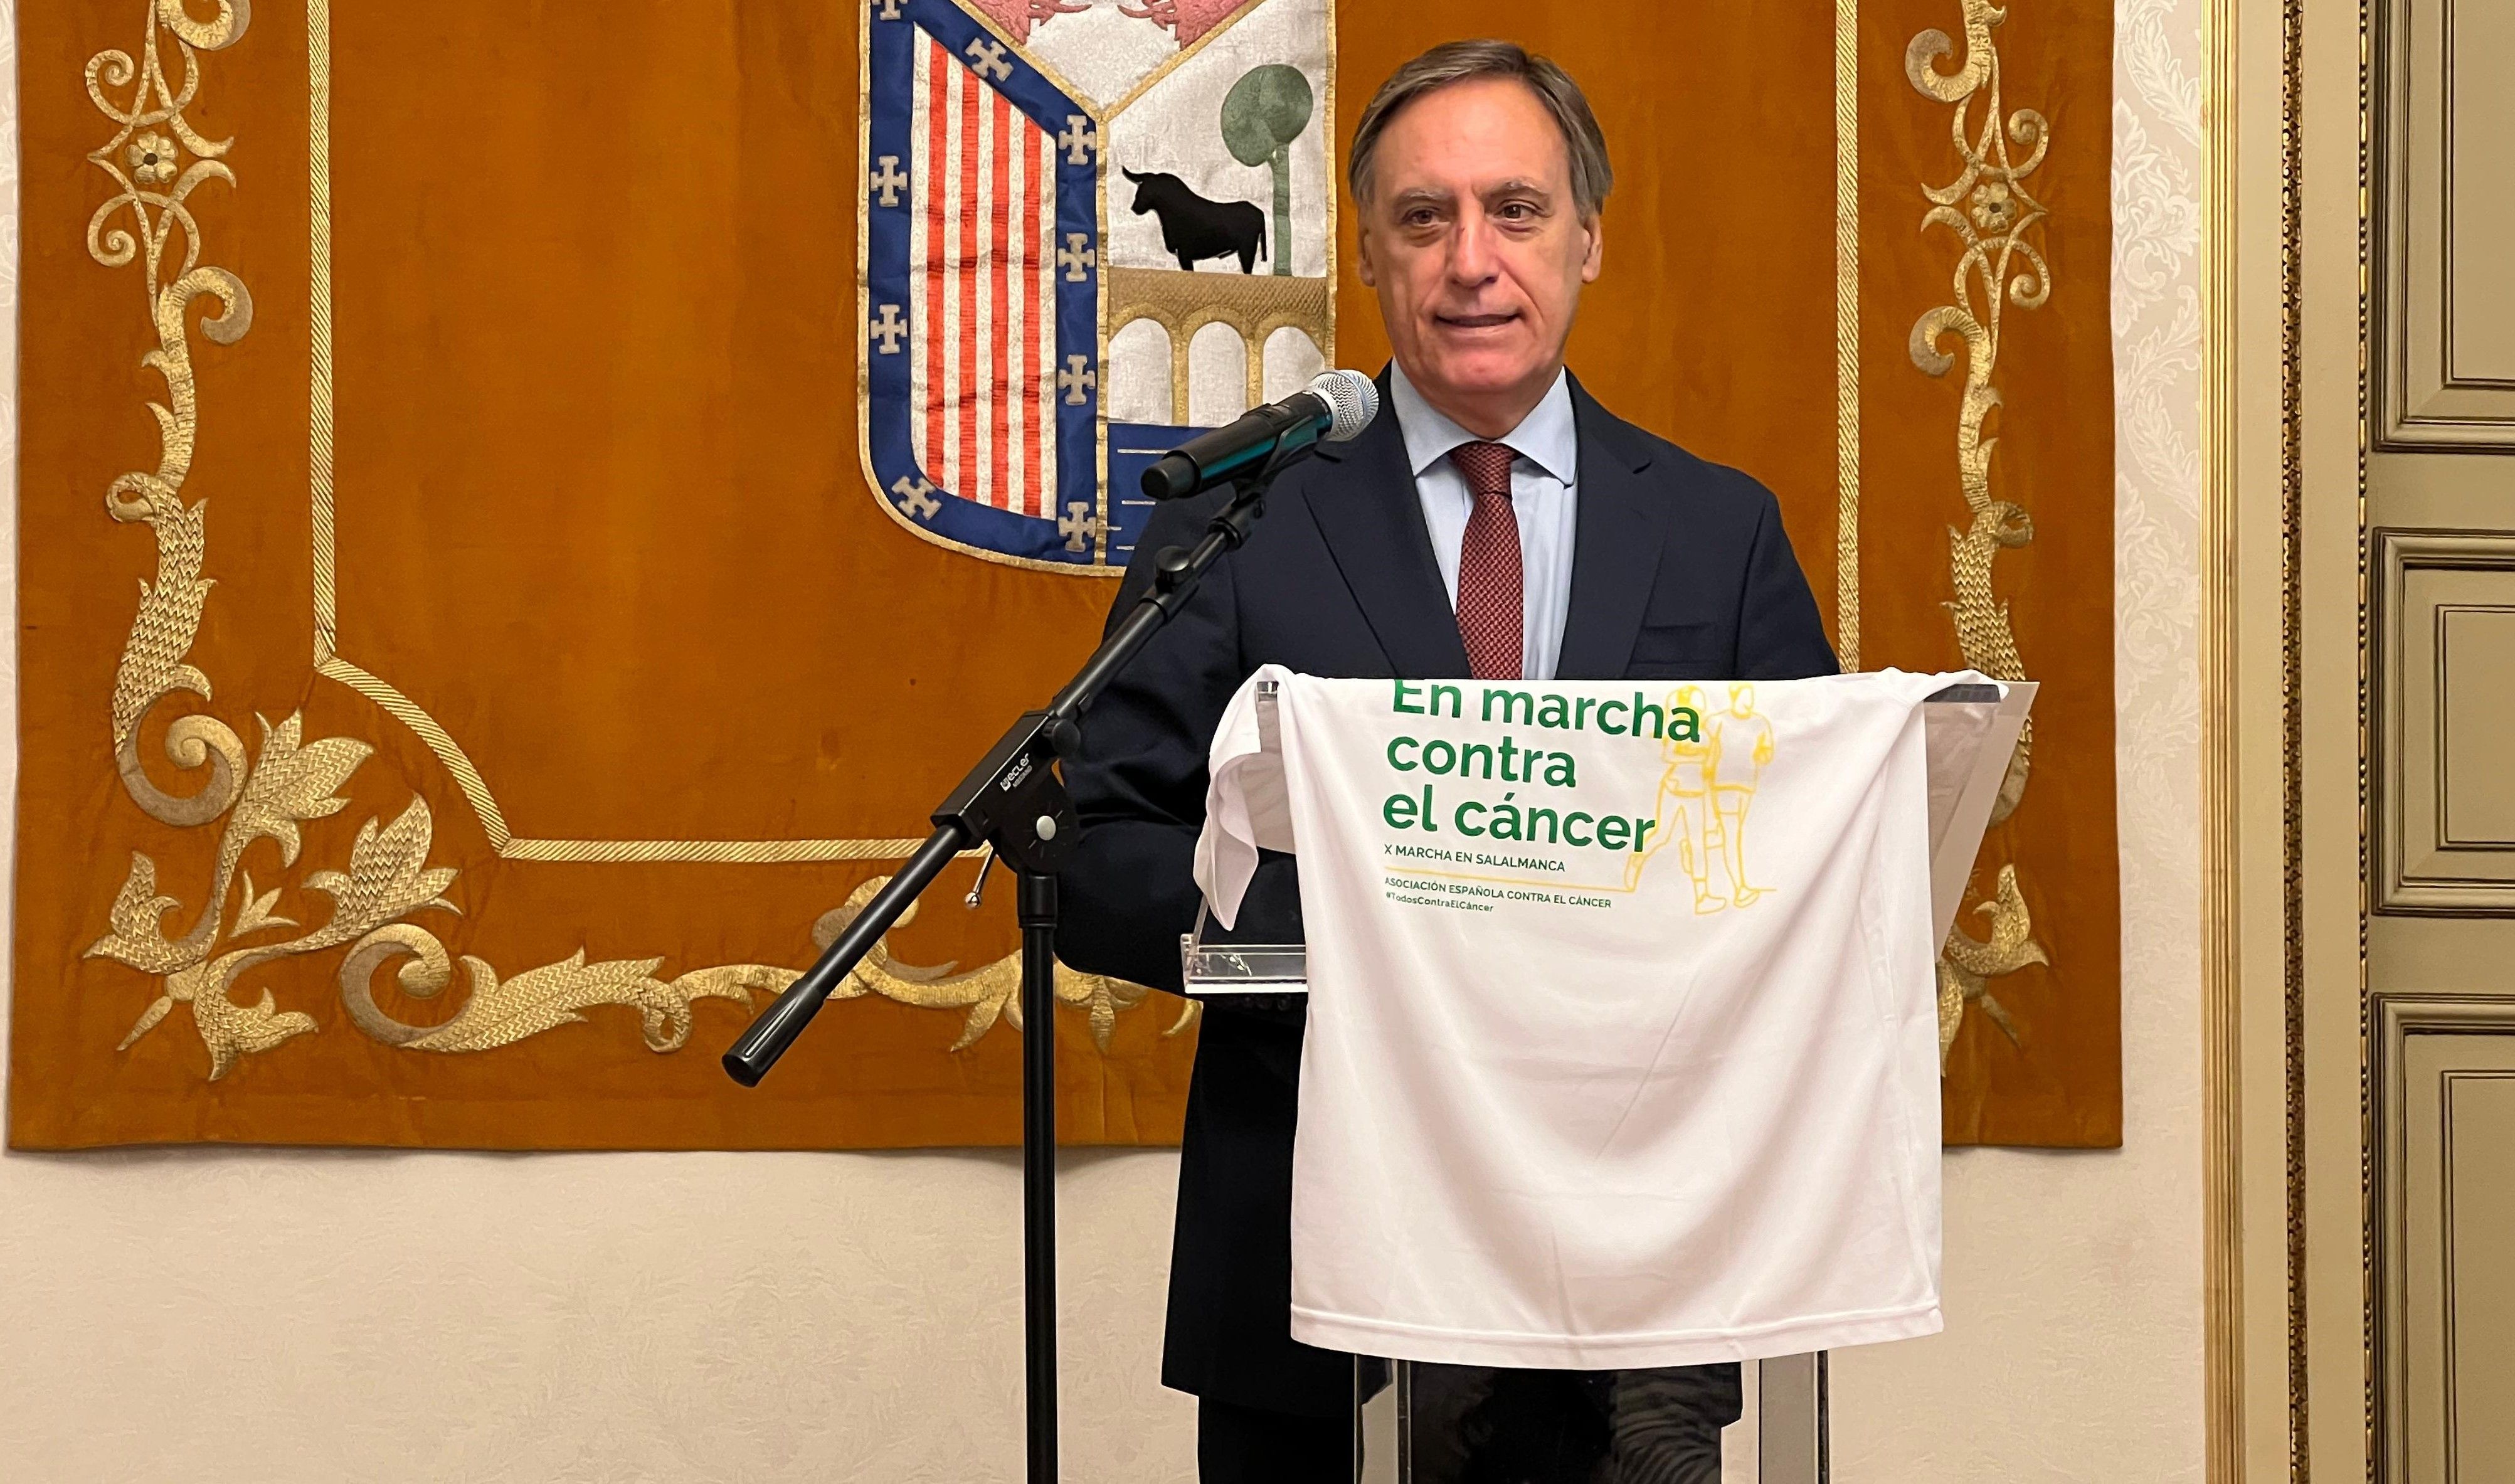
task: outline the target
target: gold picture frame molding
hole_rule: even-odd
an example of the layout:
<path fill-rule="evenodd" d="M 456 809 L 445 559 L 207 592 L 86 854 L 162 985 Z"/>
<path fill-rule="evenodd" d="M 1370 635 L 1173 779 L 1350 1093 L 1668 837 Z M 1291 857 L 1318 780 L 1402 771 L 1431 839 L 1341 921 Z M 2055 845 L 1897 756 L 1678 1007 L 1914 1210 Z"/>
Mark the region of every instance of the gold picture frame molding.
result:
<path fill-rule="evenodd" d="M 2302 0 L 2206 0 L 2204 16 L 2203 435 L 2200 569 L 2200 758 L 2204 1475 L 2209 1484 L 2308 1484 L 2318 1456 L 2341 1477 L 2364 1476 L 2371 1455 L 2334 1446 L 2349 1412 L 2368 1422 L 2366 1356 L 2341 1334 L 2309 1345 L 2309 1312 L 2361 1306 L 2308 1281 L 2348 1267 L 2363 1289 L 2367 1265 L 2309 1244 L 2307 1073 L 2308 967 L 2333 968 L 2333 939 L 2349 928 L 2307 919 L 2307 887 L 2345 889 L 2358 910 L 2354 993 L 2364 1002 L 2367 821 L 2363 777 L 2307 784 L 2306 753 L 2339 741 L 2338 704 L 2307 706 L 2310 683 L 2355 680 L 2349 730 L 2366 758 L 2365 378 L 2363 365 L 2306 363 L 2308 278 L 2328 294 L 2334 272 L 2308 264 L 2308 241 L 2335 245 L 2348 225 L 2357 229 L 2358 330 L 2365 330 L 2366 202 L 2307 197 L 2308 171 L 2343 148 L 2353 151 L 2364 183 L 2370 22 L 2365 5 L 2309 19 Z M 2357 510 L 2349 522 L 2307 522 L 2309 481 L 2321 490 L 2333 475 L 2310 457 L 2305 416 L 2309 386 L 2357 397 Z M 2349 655 L 2307 651 L 2306 569 L 2333 567 L 2340 540 L 2357 546 L 2358 639 Z M 2327 819 L 2344 791 L 2355 804 L 2356 887 L 2331 879 L 2329 844 L 2309 849 L 2308 806 Z M 2343 41 L 2358 96 L 2343 106 L 2327 62 L 2309 98 L 2309 29 L 2316 45 Z M 2310 1408 L 2309 1376 L 2320 1379 L 2329 1415 Z M 2363 1013 L 2353 1061 L 2368 1068 Z M 2369 1196 L 2363 1165 L 2355 1197 L 2363 1213 Z M 2308 113 L 2320 134 L 2309 161 Z"/>

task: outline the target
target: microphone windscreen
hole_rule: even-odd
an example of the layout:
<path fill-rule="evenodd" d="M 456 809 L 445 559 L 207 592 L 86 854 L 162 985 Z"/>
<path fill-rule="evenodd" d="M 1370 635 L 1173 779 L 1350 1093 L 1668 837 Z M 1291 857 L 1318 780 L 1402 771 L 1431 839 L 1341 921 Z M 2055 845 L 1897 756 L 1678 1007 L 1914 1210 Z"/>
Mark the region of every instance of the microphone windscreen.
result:
<path fill-rule="evenodd" d="M 1165 501 L 1184 497 L 1197 491 L 1199 480 L 1197 465 L 1182 453 L 1172 451 L 1164 455 L 1139 476 L 1139 488 L 1148 499 Z"/>
<path fill-rule="evenodd" d="M 1322 436 L 1324 441 L 1344 441 L 1359 435 L 1377 417 L 1381 403 L 1377 384 L 1365 374 L 1352 369 L 1335 369 L 1321 373 L 1303 389 L 1321 399 L 1331 410 L 1332 424 Z"/>

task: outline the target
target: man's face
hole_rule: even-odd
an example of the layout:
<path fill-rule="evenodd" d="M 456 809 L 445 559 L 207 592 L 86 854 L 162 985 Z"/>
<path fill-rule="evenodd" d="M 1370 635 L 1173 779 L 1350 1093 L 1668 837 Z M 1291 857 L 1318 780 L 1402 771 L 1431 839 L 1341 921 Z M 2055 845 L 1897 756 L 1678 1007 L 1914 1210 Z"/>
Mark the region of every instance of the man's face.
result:
<path fill-rule="evenodd" d="M 1480 78 L 1439 89 L 1409 103 L 1392 118 L 1378 144 L 1373 200 L 1362 208 L 1359 276 L 1376 290 L 1397 362 L 1427 400 L 1463 424 L 1505 422 L 1468 430 L 1497 437 L 1536 404 L 1559 369 L 1583 284 L 1596 277 L 1601 257 L 1598 223 L 1581 218 L 1571 188 L 1569 152 L 1561 132 L 1534 93 L 1515 78 Z"/>

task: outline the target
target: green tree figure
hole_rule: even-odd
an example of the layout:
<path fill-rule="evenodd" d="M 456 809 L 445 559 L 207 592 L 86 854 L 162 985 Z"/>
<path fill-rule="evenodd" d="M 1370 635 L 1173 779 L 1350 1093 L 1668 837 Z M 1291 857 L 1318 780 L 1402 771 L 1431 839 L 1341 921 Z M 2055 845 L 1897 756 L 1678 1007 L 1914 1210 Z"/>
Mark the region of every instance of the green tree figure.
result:
<path fill-rule="evenodd" d="M 1273 232 L 1270 256 L 1273 274 L 1291 274 L 1291 171 L 1288 147 L 1305 130 L 1312 113 L 1313 96 L 1310 84 L 1299 69 L 1285 64 L 1265 64 L 1246 72 L 1229 90 L 1220 107 L 1220 131 L 1234 158 L 1247 166 L 1270 165 L 1274 188 Z"/>

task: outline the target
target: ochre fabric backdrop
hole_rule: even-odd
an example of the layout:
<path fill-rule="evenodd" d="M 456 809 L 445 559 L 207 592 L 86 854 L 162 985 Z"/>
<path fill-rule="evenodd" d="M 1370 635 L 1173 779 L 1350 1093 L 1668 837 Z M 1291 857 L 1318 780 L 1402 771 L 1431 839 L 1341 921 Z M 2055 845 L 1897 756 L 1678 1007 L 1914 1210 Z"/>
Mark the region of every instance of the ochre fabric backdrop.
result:
<path fill-rule="evenodd" d="M 736 1089 L 715 1058 L 881 859 L 693 860 L 644 842 L 901 840 L 997 729 L 1088 652 L 1113 587 L 1104 578 L 990 562 L 921 540 L 869 499 L 858 445 L 859 34 L 868 8 L 758 3 L 557 11 L 467 0 L 425 8 L 264 6 L 245 28 L 210 4 L 71 2 L 22 17 L 21 770 L 10 1139 L 21 1148 L 192 1140 L 511 1147 L 861 1147 L 1017 1140 L 1018 1031 L 989 1018 L 1009 984 L 1009 892 L 969 914 L 959 866 L 889 944 L 900 966 L 995 966 L 973 979 L 899 977 L 833 1008 L 759 1091 Z M 1620 175 L 1572 363 L 1610 407 L 1772 484 L 1819 597 L 1865 666 L 2007 665 L 2043 681 L 2030 772 L 1977 877 L 2002 925 L 1950 978 L 1950 1139 L 2096 1145 L 2120 1138 L 2119 1005 L 2111 718 L 2111 425 L 2106 306 L 2108 21 L 2082 9 L 2013 7 L 1995 30 L 1980 0 L 1863 0 L 1857 9 L 1857 229 L 1838 238 L 1837 14 L 1818 5 L 1666 8 L 1464 0 L 1441 8 L 1344 5 L 1338 21 L 1338 139 L 1389 67 L 1436 39 L 1502 33 L 1559 57 L 1598 103 Z M 1060 1042 L 1060 1129 L 1075 1142 L 1175 1141 L 1193 1044 L 1175 1000 L 1074 977 Z M 1836 319 L 1856 261 L 1857 513 L 1847 525 Z M 1987 106 L 2049 121 L 2049 153 L 2026 171 L 2038 125 L 2009 129 L 2010 159 L 1969 174 L 1951 126 L 1977 147 Z M 1376 368 L 1386 351 L 1367 294 L 1338 283 L 1336 362 Z M 1946 306 L 1985 323 L 2002 295 L 2001 338 L 1951 321 L 1941 375 L 1917 366 L 1916 322 Z M 1916 86 L 1906 53 L 1929 29 L 1951 33 L 1934 87 Z M 180 103 L 123 127 L 152 63 Z M 1926 187 L 1954 186 L 1952 219 L 1925 226 Z M 1856 626 L 1840 574 L 1856 545 Z"/>

